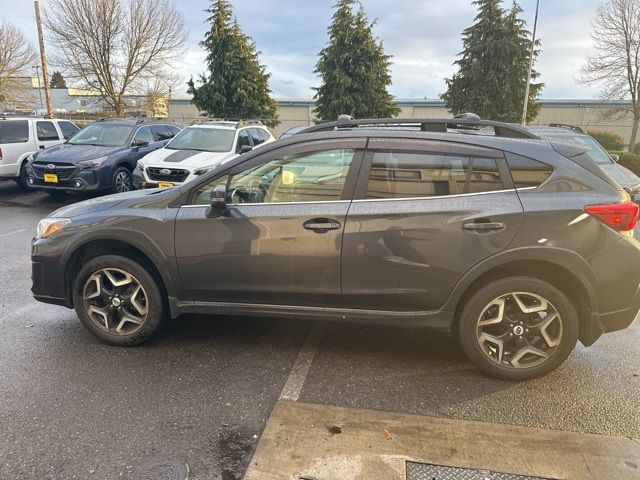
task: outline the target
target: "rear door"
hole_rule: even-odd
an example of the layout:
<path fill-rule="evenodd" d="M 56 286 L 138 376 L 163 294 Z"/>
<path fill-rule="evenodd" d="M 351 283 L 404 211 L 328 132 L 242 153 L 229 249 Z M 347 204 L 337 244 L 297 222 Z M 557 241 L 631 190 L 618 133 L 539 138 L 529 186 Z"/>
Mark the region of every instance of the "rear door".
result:
<path fill-rule="evenodd" d="M 203 185 L 195 186 L 188 205 L 181 207 L 176 220 L 175 239 L 177 260 L 184 289 L 192 300 L 206 302 L 222 302 L 324 307 L 340 307 L 340 260 L 344 226 L 365 145 L 367 139 L 341 139 L 312 142 L 277 149 L 235 166 Z M 227 184 L 227 211 L 219 218 L 206 218 L 211 189 L 221 183 Z"/>
<path fill-rule="evenodd" d="M 502 153 L 491 149 L 447 142 L 405 139 L 371 139 L 358 180 L 356 195 L 349 211 L 344 235 L 342 269 L 344 304 L 349 308 L 400 311 L 424 311 L 436 309 L 443 304 L 456 283 L 472 266 L 507 247 L 514 238 L 524 212 L 513 186 Z"/>

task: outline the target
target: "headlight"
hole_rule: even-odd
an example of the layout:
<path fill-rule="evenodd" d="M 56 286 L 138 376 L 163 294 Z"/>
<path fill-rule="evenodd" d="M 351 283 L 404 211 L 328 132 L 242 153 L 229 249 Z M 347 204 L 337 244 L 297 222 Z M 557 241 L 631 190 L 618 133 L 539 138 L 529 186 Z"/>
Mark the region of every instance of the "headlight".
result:
<path fill-rule="evenodd" d="M 201 175 L 205 173 L 206 173 L 214 168 L 215 167 L 211 166 L 209 167 L 205 167 L 197 169 L 193 171 L 194 175 Z"/>
<path fill-rule="evenodd" d="M 51 236 L 65 228 L 71 221 L 70 219 L 66 218 L 45 218 L 38 223 L 37 227 L 37 231 L 36 238 L 39 239 L 46 238 Z"/>
<path fill-rule="evenodd" d="M 98 168 L 108 160 L 108 156 L 104 156 L 96 159 L 94 159 L 78 162 L 78 166 L 82 168 Z"/>

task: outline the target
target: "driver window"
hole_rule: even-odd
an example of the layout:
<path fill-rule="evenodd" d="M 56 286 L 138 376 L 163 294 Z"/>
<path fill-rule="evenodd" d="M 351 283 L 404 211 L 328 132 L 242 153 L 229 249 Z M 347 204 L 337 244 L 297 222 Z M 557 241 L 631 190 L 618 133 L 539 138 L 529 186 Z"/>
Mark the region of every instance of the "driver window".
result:
<path fill-rule="evenodd" d="M 139 128 L 134 137 L 132 141 L 132 143 L 134 143 L 142 141 L 148 142 L 149 144 L 155 142 L 154 138 L 149 127 L 141 127 L 143 128 Z"/>
<path fill-rule="evenodd" d="M 263 203 L 313 202 L 340 200 L 348 172 L 356 150 L 328 150 L 284 157 L 256 166 L 232 176 L 228 189 L 227 200 L 228 204 Z"/>
<path fill-rule="evenodd" d="M 227 184 L 229 177 L 228 175 L 224 175 L 203 186 L 197 190 L 194 194 L 190 203 L 192 205 L 210 205 L 211 201 L 211 191 L 217 186 L 221 184 Z"/>
<path fill-rule="evenodd" d="M 237 142 L 236 153 L 240 153 L 243 146 L 251 146 L 249 138 L 249 135 L 247 130 L 243 130 L 239 132 Z"/>

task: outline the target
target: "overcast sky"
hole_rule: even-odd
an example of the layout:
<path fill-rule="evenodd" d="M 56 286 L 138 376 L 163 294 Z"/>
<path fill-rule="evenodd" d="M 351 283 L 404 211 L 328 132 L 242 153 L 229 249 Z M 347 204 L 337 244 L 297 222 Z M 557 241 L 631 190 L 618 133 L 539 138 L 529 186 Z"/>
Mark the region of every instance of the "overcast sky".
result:
<path fill-rule="evenodd" d="M 383 41 L 387 53 L 393 55 L 391 93 L 398 98 L 437 98 L 445 89 L 444 78 L 450 77 L 456 69 L 452 64 L 461 49 L 460 32 L 472 23 L 477 11 L 469 0 L 362 0 L 370 20 L 377 19 L 375 33 Z M 313 72 L 318 53 L 328 40 L 326 30 L 331 17 L 334 0 L 232 0 L 238 20 L 246 33 L 252 37 L 262 52 L 261 59 L 272 75 L 270 86 L 277 98 L 308 98 L 313 96 L 312 86 L 318 86 L 319 81 Z M 599 0 L 541 0 L 541 15 L 539 23 L 539 34 L 543 49 L 536 66 L 546 85 L 541 96 L 546 99 L 585 99 L 595 97 L 599 90 L 576 84 L 579 70 L 592 46 L 590 36 L 591 20 Z M 205 55 L 198 44 L 208 27 L 205 23 L 208 0 L 174 0 L 184 15 L 189 34 L 188 52 L 180 66 L 186 82 L 190 75 L 202 73 Z M 32 2 L 28 0 L 0 0 L 0 16 L 19 27 L 35 45 L 37 40 Z M 532 29 L 535 0 L 521 0 L 525 18 Z M 186 96 L 185 88 L 175 92 L 175 96 Z M 41 5 L 46 8 L 47 0 L 41 0 Z"/>

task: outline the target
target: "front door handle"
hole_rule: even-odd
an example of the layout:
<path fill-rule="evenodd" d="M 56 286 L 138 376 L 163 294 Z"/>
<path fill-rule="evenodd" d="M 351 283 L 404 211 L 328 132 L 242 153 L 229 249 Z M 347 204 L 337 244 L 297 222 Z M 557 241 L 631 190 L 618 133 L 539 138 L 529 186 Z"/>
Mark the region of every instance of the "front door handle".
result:
<path fill-rule="evenodd" d="M 490 231 L 501 230 L 505 228 L 505 224 L 500 222 L 480 221 L 474 221 L 472 222 L 465 223 L 461 226 L 466 230 L 477 231 Z"/>
<path fill-rule="evenodd" d="M 306 221 L 303 225 L 303 227 L 308 230 L 312 230 L 318 233 L 325 233 L 330 230 L 335 230 L 340 228 L 341 224 L 337 220 L 325 218 L 316 218 Z"/>

